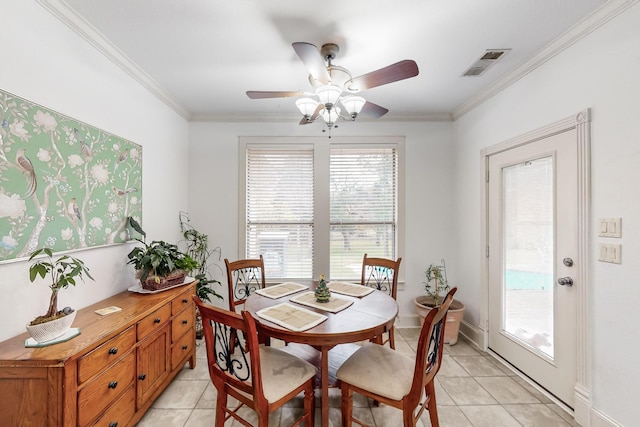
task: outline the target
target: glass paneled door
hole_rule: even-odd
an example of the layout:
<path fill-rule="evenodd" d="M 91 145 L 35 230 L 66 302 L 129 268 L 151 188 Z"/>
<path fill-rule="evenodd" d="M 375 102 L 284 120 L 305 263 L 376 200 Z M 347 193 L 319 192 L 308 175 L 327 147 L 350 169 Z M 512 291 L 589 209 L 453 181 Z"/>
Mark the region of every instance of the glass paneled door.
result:
<path fill-rule="evenodd" d="M 572 286 L 573 263 L 577 250 L 577 162 L 575 129 L 504 151 L 489 156 L 488 212 L 489 232 L 489 348 L 571 407 L 573 403 L 576 378 L 576 298 Z"/>

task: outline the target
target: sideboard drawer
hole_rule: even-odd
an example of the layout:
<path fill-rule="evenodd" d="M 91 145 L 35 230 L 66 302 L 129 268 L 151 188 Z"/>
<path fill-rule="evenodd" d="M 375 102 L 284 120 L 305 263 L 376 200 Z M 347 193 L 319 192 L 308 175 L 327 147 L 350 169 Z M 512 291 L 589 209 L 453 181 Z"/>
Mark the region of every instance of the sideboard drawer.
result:
<path fill-rule="evenodd" d="M 172 343 L 176 342 L 188 330 L 194 327 L 195 320 L 195 316 L 194 305 L 184 310 L 172 319 L 172 323 L 171 332 L 171 337 Z"/>
<path fill-rule="evenodd" d="M 171 315 L 171 304 L 167 303 L 159 309 L 147 316 L 143 319 L 137 324 L 137 339 L 140 341 L 145 337 L 149 335 L 156 330 L 163 324 L 168 321 Z"/>
<path fill-rule="evenodd" d="M 185 334 L 179 341 L 173 344 L 171 352 L 171 369 L 173 370 L 183 366 L 188 355 L 192 354 L 193 348 L 195 344 L 194 332 L 190 332 Z"/>
<path fill-rule="evenodd" d="M 135 356 L 132 351 L 128 355 L 115 364 L 88 383 L 78 393 L 78 425 L 83 426 L 88 425 L 98 414 L 112 403 L 134 382 L 135 374 Z"/>
<path fill-rule="evenodd" d="M 124 331 L 79 359 L 78 366 L 78 383 L 83 383 L 97 373 L 104 370 L 108 366 L 119 358 L 127 351 L 131 349 L 135 344 L 136 340 L 134 327 L 131 327 Z"/>
<path fill-rule="evenodd" d="M 128 425 L 135 412 L 135 387 L 134 384 L 91 426 L 108 427 L 124 427 Z"/>
<path fill-rule="evenodd" d="M 192 296 L 194 293 L 192 289 L 188 289 L 177 297 L 173 299 L 171 303 L 172 307 L 172 315 L 176 316 L 175 315 L 185 308 L 189 306 L 194 306 L 195 304 L 193 303 Z"/>

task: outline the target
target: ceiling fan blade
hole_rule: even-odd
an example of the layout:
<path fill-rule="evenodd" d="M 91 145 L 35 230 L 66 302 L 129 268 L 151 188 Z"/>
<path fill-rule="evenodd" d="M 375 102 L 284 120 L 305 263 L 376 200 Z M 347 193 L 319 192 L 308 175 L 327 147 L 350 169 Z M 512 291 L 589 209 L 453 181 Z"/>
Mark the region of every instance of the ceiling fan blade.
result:
<path fill-rule="evenodd" d="M 349 86 L 349 91 L 356 91 L 368 89 L 401 80 L 416 76 L 419 73 L 417 65 L 414 60 L 404 60 L 369 73 L 353 78 L 352 82 Z"/>
<path fill-rule="evenodd" d="M 372 118 L 378 118 L 386 114 L 389 110 L 385 108 L 371 102 L 366 101 L 360 113 L 361 114 L 366 115 Z"/>
<path fill-rule="evenodd" d="M 297 91 L 247 91 L 246 93 L 249 98 L 254 99 L 274 98 L 302 96 L 306 93 Z"/>
<path fill-rule="evenodd" d="M 317 118 L 324 107 L 324 105 L 319 103 L 314 112 L 311 116 L 303 116 L 303 117 L 299 123 L 299 125 L 304 125 L 309 124 L 314 122 L 316 118 Z"/>
<path fill-rule="evenodd" d="M 312 44 L 304 42 L 294 42 L 292 45 L 294 49 L 306 67 L 313 78 L 324 84 L 328 84 L 330 80 L 330 77 L 323 59 L 317 47 Z"/>

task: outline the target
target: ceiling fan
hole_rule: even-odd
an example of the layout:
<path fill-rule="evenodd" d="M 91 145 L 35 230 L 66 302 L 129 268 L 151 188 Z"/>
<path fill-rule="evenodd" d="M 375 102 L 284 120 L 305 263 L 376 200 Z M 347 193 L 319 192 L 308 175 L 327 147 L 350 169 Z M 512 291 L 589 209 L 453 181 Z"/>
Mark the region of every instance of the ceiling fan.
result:
<path fill-rule="evenodd" d="M 294 42 L 292 46 L 308 70 L 309 74 L 309 80 L 313 88 L 314 92 L 290 91 L 246 91 L 247 96 L 252 99 L 276 98 L 285 97 L 302 97 L 295 102 L 303 116 L 299 124 L 304 125 L 312 123 L 320 116 L 329 128 L 336 127 L 335 123 L 340 119 L 353 121 L 361 114 L 377 119 L 387 113 L 388 109 L 368 101 L 357 95 L 358 92 L 412 77 L 418 75 L 418 67 L 414 60 L 404 60 L 354 78 L 346 68 L 332 64 L 339 51 L 338 45 L 332 43 L 324 44 L 319 50 L 315 45 L 304 42 Z"/>

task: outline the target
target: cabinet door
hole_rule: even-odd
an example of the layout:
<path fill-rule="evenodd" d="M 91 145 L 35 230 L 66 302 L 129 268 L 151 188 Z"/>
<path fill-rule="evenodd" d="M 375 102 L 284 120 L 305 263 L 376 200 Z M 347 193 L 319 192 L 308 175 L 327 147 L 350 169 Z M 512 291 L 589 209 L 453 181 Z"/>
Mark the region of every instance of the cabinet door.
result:
<path fill-rule="evenodd" d="M 145 403 L 163 384 L 169 375 L 170 371 L 170 324 L 168 323 L 139 344 L 137 351 L 137 408 L 141 408 Z"/>

